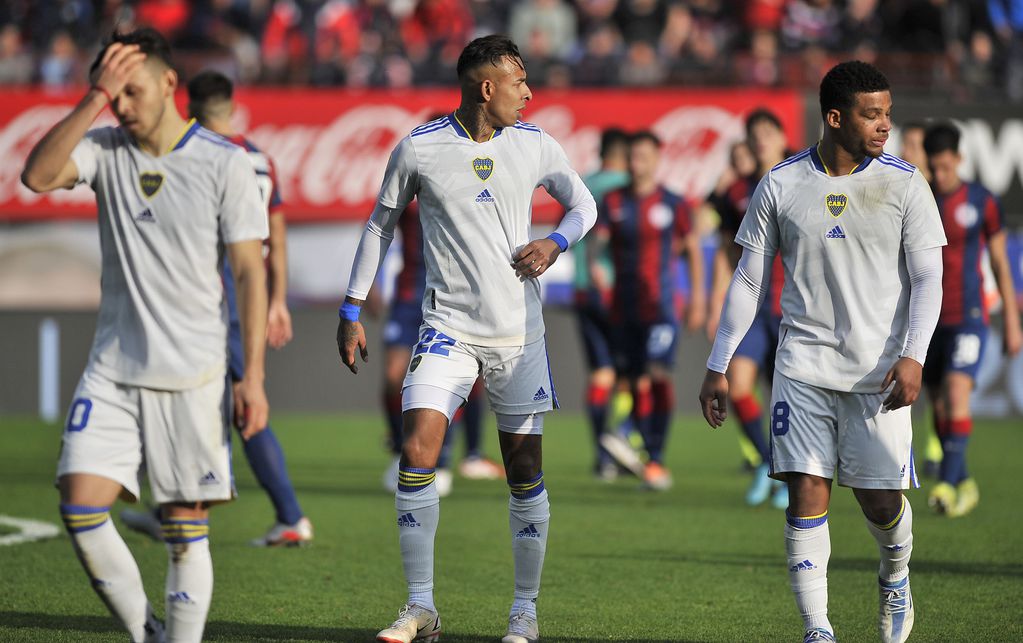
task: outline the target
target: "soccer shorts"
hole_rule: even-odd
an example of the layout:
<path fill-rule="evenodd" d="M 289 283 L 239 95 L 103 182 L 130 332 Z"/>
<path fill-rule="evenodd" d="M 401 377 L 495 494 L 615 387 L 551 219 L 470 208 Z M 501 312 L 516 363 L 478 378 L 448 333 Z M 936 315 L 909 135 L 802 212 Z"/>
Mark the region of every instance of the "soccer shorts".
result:
<path fill-rule="evenodd" d="M 449 337 L 424 323 L 402 387 L 417 385 L 433 386 L 455 394 L 464 400 L 468 397 L 477 377 L 482 377 L 491 408 L 498 414 L 521 415 L 546 412 L 558 408 L 544 338 L 523 346 L 507 347 L 490 347 L 466 344 Z"/>
<path fill-rule="evenodd" d="M 678 324 L 672 320 L 658 323 L 626 322 L 615 326 L 612 331 L 612 347 L 617 372 L 624 377 L 638 377 L 647 373 L 650 364 L 656 364 L 668 370 L 674 365 L 678 331 Z"/>
<path fill-rule="evenodd" d="M 396 346 L 412 348 L 417 344 L 423 320 L 421 300 L 403 302 L 395 301 L 392 305 L 388 320 L 383 329 L 382 334 L 385 346 Z"/>
<path fill-rule="evenodd" d="M 927 357 L 923 371 L 923 382 L 930 387 L 938 386 L 946 374 L 950 372 L 963 373 L 975 381 L 981 365 L 989 329 L 982 323 L 963 324 L 947 326 L 939 325 L 935 331 L 928 349 Z"/>
<path fill-rule="evenodd" d="M 587 364 L 590 371 L 614 366 L 610 344 L 610 327 L 607 312 L 600 304 L 592 299 L 599 299 L 599 294 L 583 302 L 577 302 L 575 310 L 577 318 L 579 331 L 582 338 Z"/>
<path fill-rule="evenodd" d="M 228 399 L 225 395 L 226 377 L 219 376 L 196 388 L 177 391 L 155 390 L 115 383 L 87 367 L 78 385 L 67 417 L 56 477 L 76 473 L 97 475 L 116 481 L 135 499 L 139 499 L 141 470 L 146 468 L 154 502 L 162 504 L 171 502 L 226 501 L 235 497 L 231 465 Z"/>
<path fill-rule="evenodd" d="M 881 406 L 888 393 L 853 393 L 830 390 L 790 379 L 780 372 L 775 372 L 773 386 L 771 427 L 771 476 L 783 479 L 786 472 L 798 472 L 836 480 L 842 486 L 865 489 L 902 489 L 918 486 L 913 459 L 910 406 L 891 411 L 882 411 Z"/>
<path fill-rule="evenodd" d="M 766 375 L 770 376 L 774 369 L 774 357 L 778 343 L 781 317 L 772 315 L 765 309 L 761 309 L 747 333 L 737 347 L 734 356 L 747 358 L 753 361 Z"/>

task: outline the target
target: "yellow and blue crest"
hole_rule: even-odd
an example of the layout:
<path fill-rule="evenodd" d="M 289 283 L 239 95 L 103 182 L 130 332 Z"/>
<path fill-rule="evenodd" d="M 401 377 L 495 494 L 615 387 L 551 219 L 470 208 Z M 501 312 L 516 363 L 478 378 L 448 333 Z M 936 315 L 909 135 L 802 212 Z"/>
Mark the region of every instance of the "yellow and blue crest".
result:
<path fill-rule="evenodd" d="M 826 206 L 832 217 L 837 218 L 841 216 L 846 208 L 848 201 L 848 197 L 844 194 L 829 194 L 826 198 Z"/>
<path fill-rule="evenodd" d="M 162 174 L 155 172 L 142 172 L 139 177 L 139 181 L 140 187 L 144 194 L 148 199 L 152 199 L 162 186 L 164 179 Z"/>
<path fill-rule="evenodd" d="M 494 163 L 492 159 L 488 158 L 475 158 L 473 161 L 473 170 L 481 181 L 486 181 L 492 174 L 494 167 Z"/>

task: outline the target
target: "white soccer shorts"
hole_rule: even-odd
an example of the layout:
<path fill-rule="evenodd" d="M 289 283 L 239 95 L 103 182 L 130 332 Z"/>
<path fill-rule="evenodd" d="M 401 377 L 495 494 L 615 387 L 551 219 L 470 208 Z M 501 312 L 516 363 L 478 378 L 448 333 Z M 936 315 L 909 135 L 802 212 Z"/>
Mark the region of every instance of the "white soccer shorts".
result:
<path fill-rule="evenodd" d="M 87 367 L 77 387 L 66 421 L 56 477 L 74 473 L 92 474 L 115 480 L 135 499 L 139 498 L 142 467 L 146 468 L 154 502 L 161 504 L 172 502 L 214 502 L 231 500 L 235 495 L 231 468 L 229 406 L 225 396 L 226 378 L 219 376 L 196 388 L 179 391 L 163 391 L 118 384 Z"/>
<path fill-rule="evenodd" d="M 913 457 L 910 406 L 891 411 L 882 411 L 882 404 L 888 393 L 866 394 L 835 391 L 791 380 L 776 370 L 774 378 L 770 423 L 771 431 L 771 476 L 783 479 L 786 472 L 799 472 L 836 480 L 842 486 L 865 489 L 904 489 L 918 486 Z"/>
<path fill-rule="evenodd" d="M 433 386 L 455 394 L 463 399 L 467 398 L 477 377 L 482 375 L 490 406 L 496 414 L 525 415 L 549 411 L 559 407 L 551 377 L 545 342 L 542 338 L 524 346 L 510 347 L 489 347 L 466 344 L 449 337 L 425 324 L 421 327 L 419 341 L 415 347 L 402 388 L 417 385 Z"/>

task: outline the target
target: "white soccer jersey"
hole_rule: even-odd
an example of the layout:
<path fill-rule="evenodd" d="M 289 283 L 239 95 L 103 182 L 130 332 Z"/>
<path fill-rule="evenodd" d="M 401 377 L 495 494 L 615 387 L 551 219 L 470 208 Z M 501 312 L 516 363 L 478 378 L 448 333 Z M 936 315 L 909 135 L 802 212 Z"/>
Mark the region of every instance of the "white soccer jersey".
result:
<path fill-rule="evenodd" d="M 937 208 L 928 183 L 912 165 L 887 153 L 876 159 L 868 158 L 848 176 L 829 176 L 814 146 L 774 167 L 759 183 L 735 239 L 742 246 L 769 256 L 781 252 L 786 277 L 781 302 L 783 316 L 775 367 L 789 379 L 839 391 L 877 393 L 886 374 L 899 357 L 906 339 L 910 289 L 904 253 L 943 246 L 946 240 Z"/>
<path fill-rule="evenodd" d="M 596 211 L 595 202 L 558 143 L 541 129 L 523 122 L 497 131 L 489 141 L 477 143 L 452 114 L 414 129 L 392 152 L 378 199 L 383 207 L 402 209 L 417 196 L 423 231 L 427 284 L 423 305 L 424 321 L 437 330 L 465 343 L 486 346 L 515 346 L 533 342 L 544 335 L 539 282 L 534 279 L 520 280 L 511 266 L 513 254 L 530 241 L 531 207 L 534 189 L 542 186 L 571 213 L 583 212 L 586 222 L 578 236 L 592 225 Z"/>
<path fill-rule="evenodd" d="M 128 134 L 119 128 L 102 128 L 89 131 L 70 156 L 78 169 L 78 183 L 87 183 L 96 191 L 102 259 L 101 302 L 90 362 L 95 371 L 119 383 L 155 389 L 176 390 L 193 388 L 223 373 L 226 366 L 227 320 L 220 266 L 225 244 L 264 238 L 269 234 L 266 209 L 262 204 L 253 169 L 243 150 L 193 122 L 170 152 L 156 158 L 142 151 Z"/>

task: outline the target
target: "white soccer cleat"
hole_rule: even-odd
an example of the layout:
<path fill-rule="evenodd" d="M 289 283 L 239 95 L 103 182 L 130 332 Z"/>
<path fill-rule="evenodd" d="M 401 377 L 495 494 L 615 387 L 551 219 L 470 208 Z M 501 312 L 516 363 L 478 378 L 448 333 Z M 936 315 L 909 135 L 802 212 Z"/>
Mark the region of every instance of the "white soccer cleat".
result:
<path fill-rule="evenodd" d="M 132 509 L 122 509 L 119 515 L 121 522 L 127 527 L 132 530 L 147 536 L 152 539 L 159 542 L 163 541 L 162 531 L 158 508 L 152 508 L 145 511 L 141 511 Z"/>
<path fill-rule="evenodd" d="M 451 493 L 453 485 L 453 475 L 450 469 L 442 468 L 436 470 L 435 483 L 438 495 L 440 498 L 447 497 Z"/>
<path fill-rule="evenodd" d="M 908 576 L 901 581 L 890 583 L 879 580 L 879 631 L 883 643 L 902 643 L 907 640 L 914 624 L 914 609 Z"/>
<path fill-rule="evenodd" d="M 406 604 L 399 611 L 398 618 L 387 628 L 377 634 L 376 641 L 391 643 L 407 643 L 418 642 L 431 643 L 439 640 L 442 629 L 439 614 L 416 604 Z"/>
<path fill-rule="evenodd" d="M 502 638 L 501 643 L 537 643 L 539 640 L 539 634 L 537 621 L 536 617 L 530 615 L 525 612 L 519 612 L 509 617 L 509 623 L 507 634 Z"/>
<path fill-rule="evenodd" d="M 145 634 L 142 643 L 165 643 L 165 628 L 162 622 L 153 615 L 151 609 L 147 607 L 147 619 L 144 628 Z"/>
<path fill-rule="evenodd" d="M 644 465 L 639 455 L 628 440 L 613 432 L 606 432 L 601 435 L 599 440 L 600 444 L 611 456 L 616 462 L 639 478 L 643 478 L 644 474 Z"/>
<path fill-rule="evenodd" d="M 504 470 L 502 466 L 493 461 L 481 456 L 471 456 L 462 460 L 458 468 L 459 474 L 464 478 L 476 480 L 492 480 L 499 479 L 504 477 Z"/>
<path fill-rule="evenodd" d="M 396 493 L 398 486 L 400 460 L 400 456 L 396 455 L 383 474 L 382 481 L 383 487 L 392 494 Z"/>
<path fill-rule="evenodd" d="M 821 628 L 815 628 L 806 631 L 804 634 L 803 643 L 829 643 L 837 641 L 833 634 L 828 630 Z"/>
<path fill-rule="evenodd" d="M 264 536 L 252 540 L 251 545 L 257 547 L 293 547 L 307 544 L 313 540 L 313 526 L 307 517 L 303 517 L 293 525 L 278 523 L 272 526 Z"/>

